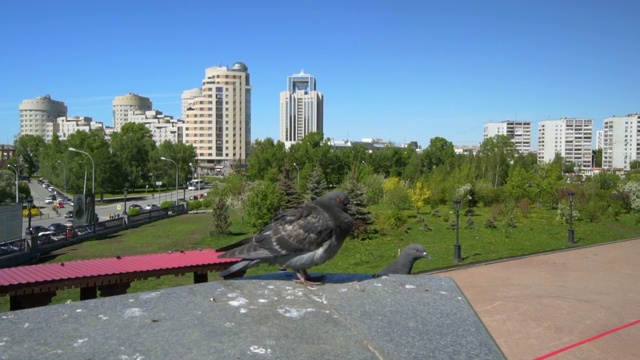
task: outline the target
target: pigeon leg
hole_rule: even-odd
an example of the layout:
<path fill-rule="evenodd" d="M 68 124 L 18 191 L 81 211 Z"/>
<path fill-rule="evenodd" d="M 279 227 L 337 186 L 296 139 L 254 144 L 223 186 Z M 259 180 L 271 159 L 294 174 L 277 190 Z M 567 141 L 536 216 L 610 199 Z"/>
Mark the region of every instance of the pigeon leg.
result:
<path fill-rule="evenodd" d="M 299 270 L 301 271 L 296 271 L 296 275 L 298 276 L 299 280 L 294 280 L 295 283 L 300 283 L 306 285 L 318 285 L 322 284 L 322 280 L 324 279 L 324 276 L 314 277 L 309 276 L 309 275 L 306 270 Z"/>

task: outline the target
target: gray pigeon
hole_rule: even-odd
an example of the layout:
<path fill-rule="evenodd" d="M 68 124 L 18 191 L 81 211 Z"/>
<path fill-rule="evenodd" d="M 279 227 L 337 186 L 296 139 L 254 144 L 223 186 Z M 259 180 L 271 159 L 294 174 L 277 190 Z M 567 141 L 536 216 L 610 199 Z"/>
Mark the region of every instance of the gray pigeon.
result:
<path fill-rule="evenodd" d="M 422 258 L 432 259 L 421 244 L 411 244 L 402 250 L 399 256 L 390 264 L 382 270 L 377 274 L 379 276 L 393 274 L 410 274 L 415 261 Z"/>
<path fill-rule="evenodd" d="M 257 234 L 216 250 L 225 252 L 219 255 L 219 258 L 239 258 L 244 259 L 220 273 L 222 277 L 245 270 L 260 263 L 279 264 L 283 268 L 293 269 L 302 284 L 315 284 L 307 273 L 307 269 L 326 262 L 336 255 L 352 228 L 353 220 L 347 212 L 347 208 L 350 202 L 348 196 L 340 191 L 332 191 L 301 207 L 284 212 L 276 216 L 269 225 L 264 228 Z"/>

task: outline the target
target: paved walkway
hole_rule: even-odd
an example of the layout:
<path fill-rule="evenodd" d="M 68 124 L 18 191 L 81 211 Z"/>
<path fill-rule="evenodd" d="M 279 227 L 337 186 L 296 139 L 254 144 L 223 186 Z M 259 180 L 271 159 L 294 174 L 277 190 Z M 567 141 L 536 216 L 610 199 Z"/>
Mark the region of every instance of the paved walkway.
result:
<path fill-rule="evenodd" d="M 438 273 L 454 278 L 508 359 L 640 359 L 640 239 L 608 244 L 575 249 Z"/>

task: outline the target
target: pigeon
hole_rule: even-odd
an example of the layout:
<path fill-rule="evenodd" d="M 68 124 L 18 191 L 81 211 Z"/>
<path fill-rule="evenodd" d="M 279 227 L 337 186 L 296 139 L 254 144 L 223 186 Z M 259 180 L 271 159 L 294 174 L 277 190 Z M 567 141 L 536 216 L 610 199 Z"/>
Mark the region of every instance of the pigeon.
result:
<path fill-rule="evenodd" d="M 278 264 L 283 268 L 293 269 L 298 278 L 297 282 L 307 285 L 319 284 L 308 275 L 307 269 L 325 262 L 333 258 L 338 252 L 347 236 L 352 231 L 353 219 L 347 212 L 350 201 L 347 195 L 341 191 L 332 191 L 301 207 L 280 213 L 265 227 L 255 235 L 217 250 L 223 252 L 218 258 L 238 258 L 242 260 L 221 272 L 220 276 L 225 277 L 234 273 L 243 271 L 260 263 Z"/>
<path fill-rule="evenodd" d="M 399 256 L 395 260 L 376 275 L 380 276 L 392 274 L 410 274 L 415 261 L 422 258 L 432 259 L 421 244 L 411 244 L 402 250 Z"/>

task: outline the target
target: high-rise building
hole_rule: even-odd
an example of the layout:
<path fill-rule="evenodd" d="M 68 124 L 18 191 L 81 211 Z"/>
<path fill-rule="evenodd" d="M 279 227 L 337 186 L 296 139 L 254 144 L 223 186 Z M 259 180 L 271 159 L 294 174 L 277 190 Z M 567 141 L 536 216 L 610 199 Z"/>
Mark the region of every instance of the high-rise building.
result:
<path fill-rule="evenodd" d="M 565 117 L 558 120 L 546 120 L 538 122 L 538 161 L 541 163 L 546 163 L 554 160 L 556 154 L 560 154 L 566 163 L 572 163 L 581 168 L 592 168 L 593 129 L 593 123 L 592 119 L 567 118 Z"/>
<path fill-rule="evenodd" d="M 246 165 L 246 161 L 249 155 L 251 143 L 251 92 L 250 77 L 247 66 L 241 62 L 237 62 L 230 68 L 223 66 L 216 66 L 205 69 L 205 77 L 202 81 L 202 94 L 193 98 L 189 101 L 183 117 L 184 123 L 184 143 L 193 145 L 197 153 L 198 167 L 206 172 L 211 172 L 227 165 Z"/>
<path fill-rule="evenodd" d="M 194 99 L 200 97 L 202 97 L 202 88 L 196 88 L 192 89 L 183 91 L 181 98 L 181 109 L 182 107 L 181 117 L 184 118 L 186 117 L 186 112 L 189 106 L 189 103 Z"/>
<path fill-rule="evenodd" d="M 125 95 L 115 97 L 112 103 L 113 111 L 113 122 L 115 131 L 120 131 L 120 128 L 129 121 L 129 113 L 136 110 L 145 111 L 152 110 L 152 103 L 150 99 L 133 93 L 129 93 Z"/>
<path fill-rule="evenodd" d="M 624 116 L 614 116 L 604 119 L 603 135 L 602 168 L 609 170 L 617 170 L 622 169 L 627 170 L 631 170 L 631 162 L 635 160 L 640 160 L 640 114 L 631 114 Z"/>
<path fill-rule="evenodd" d="M 288 76 L 288 89 L 280 93 L 280 139 L 288 147 L 292 144 L 298 142 L 308 134 L 312 132 L 323 132 L 323 94 L 316 89 L 316 80 L 314 76 L 305 73 L 302 71 L 298 74 Z"/>
<path fill-rule="evenodd" d="M 484 139 L 485 139 L 499 135 L 505 135 L 514 143 L 517 150 L 524 154 L 531 152 L 531 121 L 513 121 L 507 120 L 502 122 L 490 122 L 484 124 Z"/>
<path fill-rule="evenodd" d="M 67 116 L 67 106 L 61 101 L 52 100 L 49 94 L 33 99 L 24 99 L 19 106 L 20 118 L 20 126 L 21 128 L 20 135 L 31 135 L 40 136 L 44 138 L 47 136 L 47 124 L 51 124 L 55 122 L 57 118 Z"/>

